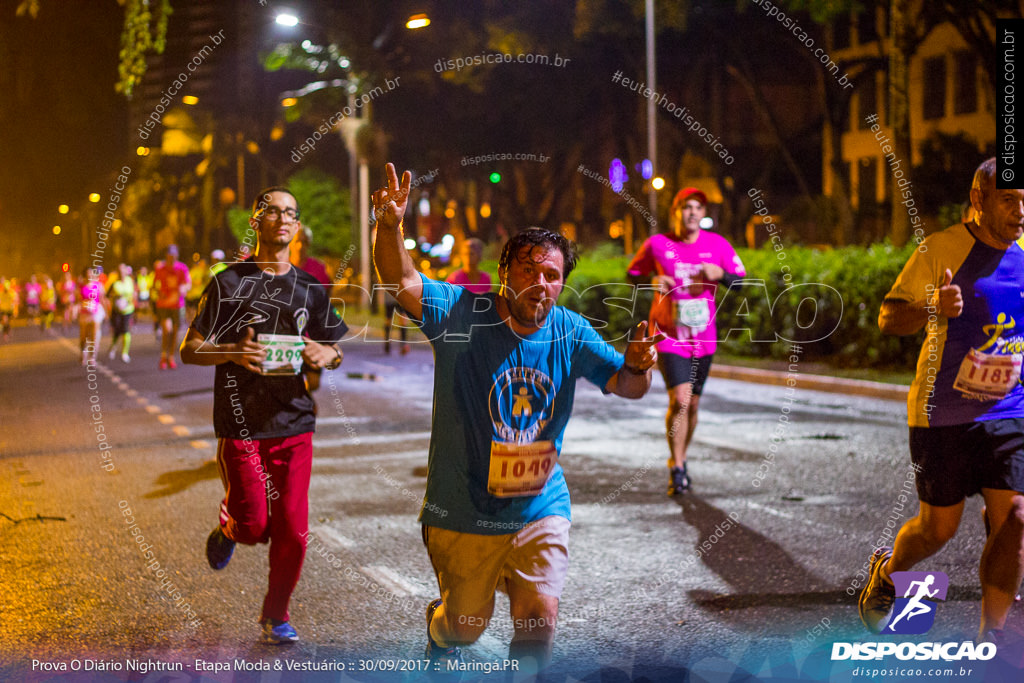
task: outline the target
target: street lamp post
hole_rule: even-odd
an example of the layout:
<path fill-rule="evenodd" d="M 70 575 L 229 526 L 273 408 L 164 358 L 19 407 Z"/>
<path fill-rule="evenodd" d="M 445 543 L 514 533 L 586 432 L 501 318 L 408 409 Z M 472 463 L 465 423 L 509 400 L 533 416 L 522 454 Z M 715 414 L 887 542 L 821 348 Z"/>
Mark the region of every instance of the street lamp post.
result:
<path fill-rule="evenodd" d="M 356 138 L 360 128 L 370 125 L 371 111 L 369 106 L 357 108 L 355 99 L 356 85 L 349 79 L 336 79 L 310 84 L 295 93 L 282 93 L 291 100 L 287 107 L 294 103 L 294 98 L 325 87 L 345 86 L 348 94 L 348 111 L 354 114 L 341 119 L 338 129 L 349 153 L 349 173 L 352 196 L 352 209 L 359 212 L 360 278 L 365 305 L 369 308 L 372 302 L 371 285 L 371 257 L 372 247 L 370 237 L 370 183 L 367 159 L 358 146 Z M 429 26 L 430 20 L 426 14 L 421 13 L 410 16 L 406 23 L 406 29 L 415 30 Z M 276 22 L 282 26 L 293 27 L 299 24 L 307 25 L 294 14 L 288 11 L 282 11 L 276 17 Z M 341 65 L 346 70 L 349 66 L 346 59 Z"/>
<path fill-rule="evenodd" d="M 646 54 L 646 66 L 648 86 L 653 92 L 656 88 L 655 35 L 654 30 L 654 0 L 645 0 Z M 647 136 L 648 156 L 655 174 L 657 171 L 656 115 L 655 98 L 647 98 Z M 657 216 L 657 191 L 651 182 L 648 191 L 649 210 L 651 216 Z"/>

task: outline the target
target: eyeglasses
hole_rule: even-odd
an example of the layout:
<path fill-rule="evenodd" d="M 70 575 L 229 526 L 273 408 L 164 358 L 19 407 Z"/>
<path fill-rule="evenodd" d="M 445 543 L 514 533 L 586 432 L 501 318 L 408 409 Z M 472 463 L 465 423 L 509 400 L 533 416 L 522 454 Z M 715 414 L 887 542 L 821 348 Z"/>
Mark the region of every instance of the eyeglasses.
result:
<path fill-rule="evenodd" d="M 274 219 L 283 218 L 289 221 L 293 221 L 297 220 L 299 216 L 299 212 L 297 209 L 289 208 L 282 209 L 274 206 L 269 206 L 261 212 L 257 212 L 256 217 L 259 218 L 265 217 L 274 220 Z"/>

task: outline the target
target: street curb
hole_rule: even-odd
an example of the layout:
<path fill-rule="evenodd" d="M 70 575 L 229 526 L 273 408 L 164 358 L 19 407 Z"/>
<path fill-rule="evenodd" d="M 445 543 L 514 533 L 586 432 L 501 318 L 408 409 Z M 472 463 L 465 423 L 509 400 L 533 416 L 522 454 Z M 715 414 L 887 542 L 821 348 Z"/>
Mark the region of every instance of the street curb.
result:
<path fill-rule="evenodd" d="M 906 401 L 910 387 L 884 383 L 794 372 L 793 373 L 736 366 L 711 364 L 710 376 L 770 385 L 785 386 L 789 377 L 796 380 L 796 388 L 877 398 L 891 400 Z"/>

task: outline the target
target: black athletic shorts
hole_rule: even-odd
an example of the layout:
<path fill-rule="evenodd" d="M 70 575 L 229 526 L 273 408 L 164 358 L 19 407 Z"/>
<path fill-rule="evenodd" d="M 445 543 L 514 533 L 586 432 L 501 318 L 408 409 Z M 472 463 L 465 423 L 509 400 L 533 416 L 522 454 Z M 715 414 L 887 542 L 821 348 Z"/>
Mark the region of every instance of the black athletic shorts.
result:
<path fill-rule="evenodd" d="M 697 358 L 690 358 L 672 353 L 658 353 L 658 365 L 663 377 L 667 389 L 686 383 L 692 383 L 692 395 L 701 395 L 705 383 L 711 366 L 713 355 L 708 355 Z"/>
<path fill-rule="evenodd" d="M 935 506 L 950 506 L 958 503 L 970 495 L 979 494 L 982 488 L 1013 491 L 1024 493 L 1024 418 L 1004 418 L 959 425 L 939 427 L 910 427 L 910 448 L 912 462 L 919 467 L 916 477 L 919 500 Z"/>
<path fill-rule="evenodd" d="M 120 336 L 129 333 L 133 314 L 122 314 L 112 310 L 110 319 L 112 332 L 113 336 Z"/>

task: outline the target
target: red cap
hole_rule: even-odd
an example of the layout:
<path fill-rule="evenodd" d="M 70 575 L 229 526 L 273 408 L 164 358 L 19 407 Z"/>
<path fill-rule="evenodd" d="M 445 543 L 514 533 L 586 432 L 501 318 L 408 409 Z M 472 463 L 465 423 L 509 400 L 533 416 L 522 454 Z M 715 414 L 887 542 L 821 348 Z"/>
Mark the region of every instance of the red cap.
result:
<path fill-rule="evenodd" d="M 682 204 L 692 197 L 696 197 L 702 204 L 706 206 L 708 202 L 706 194 L 696 187 L 687 187 L 680 190 L 676 195 L 673 200 L 671 208 L 674 209 L 677 205 Z"/>

